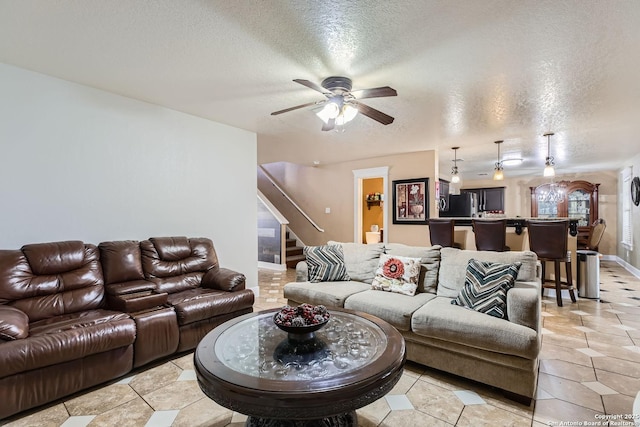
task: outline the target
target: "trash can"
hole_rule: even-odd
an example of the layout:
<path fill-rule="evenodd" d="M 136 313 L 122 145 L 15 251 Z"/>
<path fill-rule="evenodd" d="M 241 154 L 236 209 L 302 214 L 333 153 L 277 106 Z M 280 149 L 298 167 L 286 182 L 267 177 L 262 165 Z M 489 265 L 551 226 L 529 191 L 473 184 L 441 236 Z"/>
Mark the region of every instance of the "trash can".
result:
<path fill-rule="evenodd" d="M 600 255 L 597 251 L 583 250 L 577 250 L 577 257 L 578 261 L 577 272 L 578 292 L 579 296 L 583 298 L 598 299 L 600 291 L 600 276 L 599 272 L 600 266 Z"/>

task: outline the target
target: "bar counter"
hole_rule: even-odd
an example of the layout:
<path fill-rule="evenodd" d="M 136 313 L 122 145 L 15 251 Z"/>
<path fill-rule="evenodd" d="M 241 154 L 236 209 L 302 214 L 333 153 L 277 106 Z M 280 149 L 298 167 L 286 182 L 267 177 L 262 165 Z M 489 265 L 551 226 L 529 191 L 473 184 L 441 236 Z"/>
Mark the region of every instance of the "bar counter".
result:
<path fill-rule="evenodd" d="M 472 226 L 472 219 L 483 220 L 487 220 L 506 219 L 507 223 L 507 227 L 514 227 L 515 232 L 519 235 L 522 234 L 528 220 L 544 221 L 565 220 L 569 220 L 569 231 L 571 235 L 575 237 L 578 233 L 578 220 L 569 218 L 531 218 L 517 217 L 513 218 L 503 217 L 496 217 L 490 216 L 488 217 L 479 218 L 463 217 L 443 217 L 443 219 L 452 219 L 455 226 Z"/>
<path fill-rule="evenodd" d="M 520 217 L 512 218 L 490 217 L 480 218 L 458 217 L 445 218 L 454 220 L 454 230 L 455 236 L 454 241 L 460 244 L 463 249 L 476 250 L 475 241 L 475 236 L 472 227 L 472 219 L 484 220 L 507 219 L 506 244 L 513 251 L 518 251 L 529 250 L 528 232 L 526 226 L 528 220 L 569 220 L 568 250 L 570 253 L 572 268 L 573 284 L 577 287 L 576 277 L 577 277 L 577 231 L 578 220 L 566 218 L 528 218 Z M 553 268 L 547 268 L 547 279 L 553 270 Z M 562 280 L 566 280 L 563 266 L 562 270 Z"/>

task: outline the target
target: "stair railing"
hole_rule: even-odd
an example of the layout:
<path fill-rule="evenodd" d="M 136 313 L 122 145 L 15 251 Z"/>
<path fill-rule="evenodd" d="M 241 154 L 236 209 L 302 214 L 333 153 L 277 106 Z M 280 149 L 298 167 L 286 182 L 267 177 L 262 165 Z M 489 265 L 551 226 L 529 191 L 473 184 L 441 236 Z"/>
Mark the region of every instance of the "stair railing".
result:
<path fill-rule="evenodd" d="M 278 191 L 289 201 L 308 222 L 315 228 L 320 232 L 324 232 L 325 230 L 321 228 L 318 224 L 314 222 L 304 210 L 294 202 L 292 198 L 282 189 L 270 174 L 266 171 L 262 165 L 259 165 L 259 168 L 265 176 Z"/>

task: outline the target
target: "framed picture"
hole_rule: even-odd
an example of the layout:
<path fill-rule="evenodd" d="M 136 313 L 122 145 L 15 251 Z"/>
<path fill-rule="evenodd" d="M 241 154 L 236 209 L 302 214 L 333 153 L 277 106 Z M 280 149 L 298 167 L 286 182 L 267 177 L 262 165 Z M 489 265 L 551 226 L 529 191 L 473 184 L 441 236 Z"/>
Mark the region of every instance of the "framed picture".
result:
<path fill-rule="evenodd" d="M 393 204 L 393 224 L 412 224 L 427 225 L 429 216 L 429 207 L 428 202 L 429 198 L 428 191 L 428 178 L 416 178 L 418 179 L 397 180 L 392 182 Z"/>

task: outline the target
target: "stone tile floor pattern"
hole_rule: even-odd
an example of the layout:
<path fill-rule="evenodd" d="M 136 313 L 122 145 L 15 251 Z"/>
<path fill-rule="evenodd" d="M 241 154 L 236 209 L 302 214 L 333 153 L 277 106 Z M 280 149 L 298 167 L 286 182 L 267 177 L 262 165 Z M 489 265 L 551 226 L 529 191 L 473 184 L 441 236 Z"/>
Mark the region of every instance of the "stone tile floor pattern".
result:
<path fill-rule="evenodd" d="M 540 372 L 536 399 L 528 407 L 503 398 L 499 390 L 408 362 L 403 377 L 388 395 L 357 411 L 361 426 L 411 427 L 418 426 L 540 426 L 556 425 L 560 422 L 598 422 L 604 414 L 617 415 L 631 414 L 634 399 L 640 387 L 640 280 L 614 262 L 604 260 L 601 265 L 601 301 L 582 299 L 572 304 L 567 298 L 563 307 L 556 307 L 555 297 L 544 296 L 543 301 L 543 343 L 540 358 Z M 121 380 L 84 392 L 29 413 L 0 422 L 4 426 L 56 426 L 71 427 L 94 426 L 190 426 L 216 426 L 241 427 L 247 418 L 218 405 L 206 397 L 197 386 L 191 352 L 143 370 L 136 371 Z M 295 271 L 278 272 L 259 270 L 260 296 L 256 299 L 255 310 L 284 306 L 282 290 L 284 284 L 295 279 Z"/>

